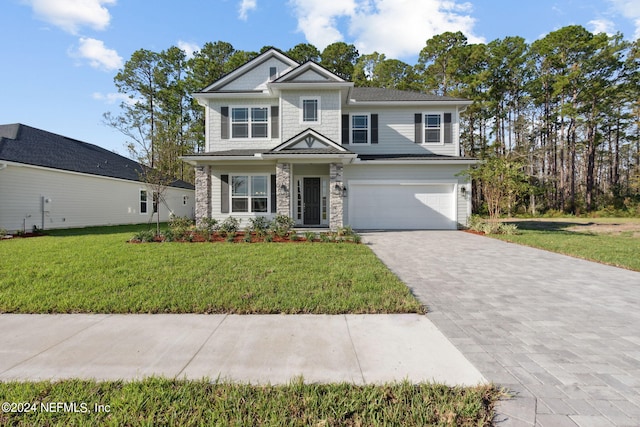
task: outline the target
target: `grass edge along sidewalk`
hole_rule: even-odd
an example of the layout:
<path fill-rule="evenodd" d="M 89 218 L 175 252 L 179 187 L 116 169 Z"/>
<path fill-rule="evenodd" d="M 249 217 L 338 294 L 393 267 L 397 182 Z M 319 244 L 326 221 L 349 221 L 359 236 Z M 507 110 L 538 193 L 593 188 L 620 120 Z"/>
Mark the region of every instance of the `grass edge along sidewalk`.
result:
<path fill-rule="evenodd" d="M 314 314 L 421 313 L 425 310 L 408 289 L 375 255 L 366 245 L 333 243 L 179 243 L 127 244 L 132 232 L 148 226 L 142 225 L 50 231 L 48 236 L 0 241 L 0 278 L 0 313 L 175 313 L 296 314 L 303 313 Z"/>
<path fill-rule="evenodd" d="M 141 381 L 129 382 L 118 381 L 100 382 L 82 380 L 48 381 L 29 383 L 0 383 L 0 401 L 11 403 L 27 403 L 30 410 L 35 404 L 35 410 L 26 411 L 23 404 L 22 412 L 12 411 L 10 405 L 0 413 L 0 425 L 177 425 L 184 426 L 207 425 L 312 425 L 323 426 L 346 425 L 392 425 L 415 426 L 431 425 L 490 426 L 494 415 L 494 406 L 503 393 L 490 385 L 471 387 L 453 387 L 424 383 L 415 385 L 407 382 L 378 385 L 326 384 L 305 384 L 301 378 L 286 385 L 263 385 L 235 384 L 204 379 L 197 381 L 149 378 Z M 53 404 L 55 411 L 45 411 Z"/>

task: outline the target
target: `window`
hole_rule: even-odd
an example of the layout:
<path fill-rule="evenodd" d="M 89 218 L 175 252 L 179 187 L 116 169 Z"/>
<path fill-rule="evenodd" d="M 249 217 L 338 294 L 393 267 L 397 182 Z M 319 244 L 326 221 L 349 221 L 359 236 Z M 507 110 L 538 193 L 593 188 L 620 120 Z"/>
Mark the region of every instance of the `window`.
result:
<path fill-rule="evenodd" d="M 239 176 L 231 176 L 231 211 L 238 213 L 261 212 L 268 212 L 268 194 L 269 176 L 263 175 L 257 175 L 253 176 L 247 175 Z"/>
<path fill-rule="evenodd" d="M 369 115 L 351 115 L 351 144 L 365 144 L 369 143 Z"/>
<path fill-rule="evenodd" d="M 425 114 L 424 118 L 425 128 L 425 136 L 424 143 L 441 143 L 441 132 L 442 128 L 441 121 L 441 114 Z"/>
<path fill-rule="evenodd" d="M 277 77 L 277 67 L 270 67 L 269 70 L 269 81 L 272 81 L 276 79 Z"/>
<path fill-rule="evenodd" d="M 320 124 L 320 98 L 301 98 L 301 123 L 309 123 Z"/>
<path fill-rule="evenodd" d="M 140 190 L 140 214 L 144 214 L 148 213 L 148 194 L 147 190 Z M 154 192 L 152 200 L 153 208 L 153 213 L 158 213 L 158 194 Z"/>
<path fill-rule="evenodd" d="M 147 191 L 145 190 L 140 190 L 140 213 L 142 214 L 146 214 L 147 212 Z"/>
<path fill-rule="evenodd" d="M 231 110 L 231 138 L 268 138 L 268 113 L 269 109 L 266 107 L 233 107 Z"/>

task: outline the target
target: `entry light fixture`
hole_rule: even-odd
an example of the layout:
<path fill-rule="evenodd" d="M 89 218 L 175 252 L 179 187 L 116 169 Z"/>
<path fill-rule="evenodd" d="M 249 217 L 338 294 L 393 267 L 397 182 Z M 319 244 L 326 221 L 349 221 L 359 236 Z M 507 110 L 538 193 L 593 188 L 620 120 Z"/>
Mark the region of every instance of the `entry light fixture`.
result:
<path fill-rule="evenodd" d="M 346 186 L 345 186 L 339 182 L 336 182 L 334 189 L 335 189 L 336 194 L 340 194 L 342 197 L 346 197 L 347 195 L 347 190 Z"/>
<path fill-rule="evenodd" d="M 466 186 L 461 186 L 460 188 L 460 192 L 463 197 L 466 197 L 467 194 L 467 190 Z"/>

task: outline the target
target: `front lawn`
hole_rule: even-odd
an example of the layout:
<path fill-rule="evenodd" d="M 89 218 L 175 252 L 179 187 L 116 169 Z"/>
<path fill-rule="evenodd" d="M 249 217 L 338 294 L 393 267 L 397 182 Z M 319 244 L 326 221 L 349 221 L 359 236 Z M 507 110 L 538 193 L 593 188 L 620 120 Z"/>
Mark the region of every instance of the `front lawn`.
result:
<path fill-rule="evenodd" d="M 489 385 L 466 388 L 427 384 L 413 385 L 408 383 L 358 386 L 350 384 L 304 384 L 301 380 L 282 386 L 258 386 L 200 381 L 184 381 L 152 378 L 137 382 L 100 382 L 73 380 L 59 382 L 15 383 L 0 383 L 0 398 L 2 402 L 28 404 L 28 412 L 18 413 L 4 410 L 0 412 L 0 425 L 83 425 L 87 426 L 110 425 L 163 425 L 176 426 L 231 425 L 256 426 L 267 425 L 316 426 L 365 426 L 386 425 L 409 426 L 441 425 L 462 426 L 489 426 L 493 417 L 495 403 L 499 397 L 499 391 Z"/>
<path fill-rule="evenodd" d="M 502 240 L 535 247 L 633 270 L 640 271 L 640 218 L 555 218 L 553 219 L 539 219 L 510 221 L 518 226 L 519 234 L 513 235 L 491 235 Z"/>
<path fill-rule="evenodd" d="M 405 285 L 381 263 L 367 246 L 349 243 L 164 243 L 133 244 L 126 241 L 142 226 L 125 226 L 74 230 L 52 231 L 48 236 L 0 241 L 0 312 L 41 313 L 68 313 L 85 312 L 108 313 L 310 313 L 318 314 L 422 312 L 422 307 Z"/>

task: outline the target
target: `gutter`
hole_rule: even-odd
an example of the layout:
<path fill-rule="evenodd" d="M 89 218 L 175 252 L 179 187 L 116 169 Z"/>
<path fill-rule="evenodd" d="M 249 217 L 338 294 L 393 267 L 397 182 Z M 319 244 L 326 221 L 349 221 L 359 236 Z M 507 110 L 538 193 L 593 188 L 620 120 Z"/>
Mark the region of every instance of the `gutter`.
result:
<path fill-rule="evenodd" d="M 5 169 L 9 166 L 8 165 L 7 163 L 0 163 L 0 171 Z"/>

